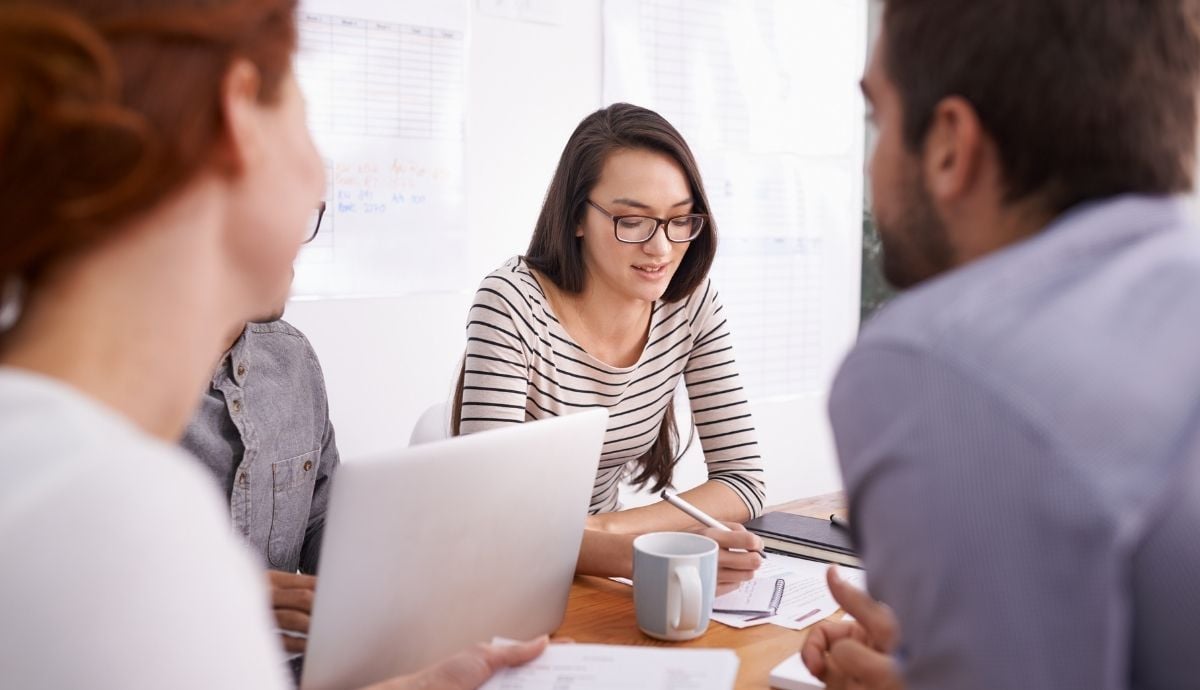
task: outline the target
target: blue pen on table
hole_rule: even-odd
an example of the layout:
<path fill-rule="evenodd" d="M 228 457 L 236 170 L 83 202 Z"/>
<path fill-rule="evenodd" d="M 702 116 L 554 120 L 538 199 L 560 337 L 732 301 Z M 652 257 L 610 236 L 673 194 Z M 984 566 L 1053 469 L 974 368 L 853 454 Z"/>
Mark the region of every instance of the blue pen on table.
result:
<path fill-rule="evenodd" d="M 704 525 L 716 529 L 729 532 L 733 531 L 728 527 L 702 511 L 677 495 L 667 490 L 663 490 L 660 495 L 662 499 Z M 753 551 L 765 560 L 767 557 L 764 551 Z M 739 548 L 735 551 L 741 551 Z"/>

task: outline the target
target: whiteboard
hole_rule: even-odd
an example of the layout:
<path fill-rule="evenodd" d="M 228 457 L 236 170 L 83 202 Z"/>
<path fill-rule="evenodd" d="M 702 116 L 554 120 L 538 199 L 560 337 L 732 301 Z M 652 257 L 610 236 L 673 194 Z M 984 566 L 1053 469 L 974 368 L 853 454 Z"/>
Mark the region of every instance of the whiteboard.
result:
<path fill-rule="evenodd" d="M 303 248 L 297 261 L 294 294 L 300 297 L 339 297 L 398 294 L 458 287 L 464 278 L 446 258 L 462 255 L 467 245 L 464 177 L 467 26 L 465 1 L 433 3 L 306 0 L 298 16 L 300 43 L 296 63 L 297 78 L 307 99 L 309 125 L 325 163 L 327 211 L 317 238 Z"/>
<path fill-rule="evenodd" d="M 655 109 L 679 129 L 696 153 L 720 235 L 719 251 L 712 274 L 726 307 L 745 387 L 754 399 L 822 393 L 827 389 L 845 349 L 857 332 L 864 134 L 863 103 L 856 87 L 866 58 L 866 0 L 606 0 L 605 7 L 604 101 L 626 101 Z"/>
<path fill-rule="evenodd" d="M 412 425 L 428 406 L 446 400 L 454 389 L 469 304 L 479 279 L 525 248 L 565 141 L 583 117 L 605 104 L 605 0 L 549 0 L 530 3 L 536 16 L 527 17 L 525 1 L 471 0 L 466 5 L 466 115 L 465 160 L 466 253 L 451 253 L 461 242 L 431 237 L 437 258 L 411 263 L 402 255 L 387 263 L 399 283 L 376 295 L 343 299 L 294 299 L 285 317 L 308 335 L 319 355 L 326 378 L 339 447 L 346 461 L 405 445 Z M 766 398 L 749 389 L 767 470 L 769 503 L 838 489 L 839 481 L 823 394 Z M 302 8 L 313 12 L 445 28 L 460 26 L 464 4 L 459 0 L 347 0 L 319 3 L 305 0 Z M 734 298 L 720 272 L 731 252 L 736 224 L 718 207 L 725 248 L 713 275 L 726 301 Z M 857 274 L 859 237 L 827 236 L 835 258 Z M 766 335 L 750 341 L 740 312 L 750 308 L 738 303 L 727 308 L 738 349 L 769 345 Z M 857 317 L 857 288 L 840 308 L 830 293 L 822 303 L 826 305 L 825 324 Z M 405 276 L 431 267 L 463 275 L 457 288 L 447 292 L 434 287 L 458 280 L 450 275 L 428 275 L 429 285 Z M 680 463 L 681 488 L 704 480 L 702 462 Z M 701 163 L 711 192 L 718 175 L 706 158 Z M 301 253 L 300 280 L 317 267 L 303 265 L 309 255 Z M 855 329 L 841 328 L 848 347 Z M 685 131 L 694 147 L 705 142 Z M 839 329 L 826 327 L 822 332 L 826 338 Z M 848 76 L 850 90 L 861 75 Z M 825 272 L 843 270 L 839 262 Z M 744 0 L 727 0 L 739 8 Z M 501 3 L 506 12 L 492 12 Z"/>

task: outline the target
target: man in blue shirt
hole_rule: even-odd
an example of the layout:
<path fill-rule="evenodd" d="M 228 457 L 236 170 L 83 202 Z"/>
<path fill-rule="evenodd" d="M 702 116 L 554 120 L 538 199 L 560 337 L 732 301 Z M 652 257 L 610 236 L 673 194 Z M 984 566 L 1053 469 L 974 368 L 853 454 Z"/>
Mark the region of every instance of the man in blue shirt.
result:
<path fill-rule="evenodd" d="M 830 399 L 830 412 L 858 542 L 868 570 L 871 591 L 890 611 L 832 580 L 830 584 L 860 623 L 830 623 L 815 630 L 803 651 L 805 662 L 832 687 L 1088 689 L 1196 687 L 1200 657 L 1193 648 L 1200 622 L 1200 235 L 1181 196 L 1193 189 L 1200 76 L 1200 3 L 1195 0 L 888 0 L 881 37 L 862 84 L 880 134 L 870 165 L 874 210 L 884 250 L 884 274 L 904 292 L 867 326 L 839 372 Z"/>

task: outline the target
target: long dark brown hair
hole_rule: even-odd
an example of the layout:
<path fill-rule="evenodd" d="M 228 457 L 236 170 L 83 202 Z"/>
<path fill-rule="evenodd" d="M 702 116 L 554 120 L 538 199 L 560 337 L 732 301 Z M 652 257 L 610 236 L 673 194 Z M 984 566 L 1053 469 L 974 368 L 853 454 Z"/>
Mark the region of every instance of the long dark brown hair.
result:
<path fill-rule="evenodd" d="M 586 274 L 580 241 L 576 233 L 586 211 L 587 198 L 598 182 L 604 163 L 613 152 L 626 149 L 650 150 L 667 155 L 678 163 L 687 177 L 695 213 L 709 214 L 707 229 L 691 243 L 661 299 L 668 303 L 681 301 L 703 284 L 716 253 L 717 227 L 711 216 L 708 200 L 695 158 L 681 134 L 660 115 L 648 109 L 625 103 L 617 103 L 587 115 L 576 128 L 565 145 L 537 221 L 524 261 L 566 292 L 575 293 L 582 291 Z M 671 485 L 674 467 L 681 456 L 672 398 L 665 403 L 665 414 L 656 439 L 647 453 L 639 458 L 631 480 L 638 488 L 649 484 L 655 493 Z M 460 370 L 452 405 L 451 430 L 459 435 L 465 370 L 465 365 Z"/>

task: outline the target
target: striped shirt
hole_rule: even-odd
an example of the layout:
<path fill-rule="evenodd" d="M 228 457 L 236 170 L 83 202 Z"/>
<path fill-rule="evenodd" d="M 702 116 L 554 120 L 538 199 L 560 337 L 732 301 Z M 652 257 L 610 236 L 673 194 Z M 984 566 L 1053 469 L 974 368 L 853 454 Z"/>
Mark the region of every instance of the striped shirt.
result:
<path fill-rule="evenodd" d="M 618 511 L 618 485 L 631 463 L 651 449 L 681 375 L 685 381 L 710 480 L 726 484 L 744 501 L 753 517 L 762 511 L 764 496 L 761 459 L 749 406 L 739 379 L 724 315 L 716 290 L 708 280 L 683 302 L 653 304 L 648 341 L 635 366 L 615 368 L 590 356 L 563 328 L 527 264 L 517 256 L 483 279 L 468 315 L 461 433 L 472 433 L 504 425 L 566 414 L 582 408 L 603 407 L 609 411 L 609 421 L 590 507 L 590 513 Z"/>

